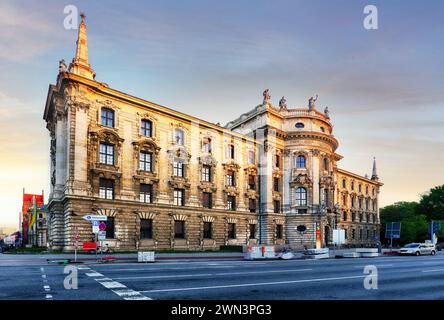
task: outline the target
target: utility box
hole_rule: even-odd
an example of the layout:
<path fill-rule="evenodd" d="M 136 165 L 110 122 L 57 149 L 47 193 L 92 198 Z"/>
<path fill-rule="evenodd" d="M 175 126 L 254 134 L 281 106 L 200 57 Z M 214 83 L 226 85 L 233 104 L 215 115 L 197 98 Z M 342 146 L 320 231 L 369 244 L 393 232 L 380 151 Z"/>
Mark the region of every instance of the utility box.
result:
<path fill-rule="evenodd" d="M 275 253 L 275 246 L 258 246 L 248 245 L 245 247 L 244 254 L 244 258 L 245 260 L 266 259 L 276 259 L 277 257 Z"/>
<path fill-rule="evenodd" d="M 155 260 L 154 251 L 150 251 L 148 252 L 138 252 L 138 262 L 146 262 L 144 263 L 151 262 L 155 262 Z"/>

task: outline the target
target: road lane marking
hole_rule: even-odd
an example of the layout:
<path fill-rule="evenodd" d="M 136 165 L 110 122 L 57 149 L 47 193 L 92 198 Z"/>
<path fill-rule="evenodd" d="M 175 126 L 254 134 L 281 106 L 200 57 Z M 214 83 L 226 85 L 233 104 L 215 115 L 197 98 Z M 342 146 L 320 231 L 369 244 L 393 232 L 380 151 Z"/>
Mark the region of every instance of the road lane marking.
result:
<path fill-rule="evenodd" d="M 50 286 L 46 283 L 48 283 L 46 273 L 45 275 L 45 270 L 42 266 L 40 269 L 42 274 L 43 288 L 45 292 L 49 292 L 45 295 L 45 299 L 48 300 L 52 300 L 53 298 L 54 297 L 50 294 L 49 293 L 51 290 Z"/>
<path fill-rule="evenodd" d="M 131 289 L 120 283 L 99 273 L 92 269 L 90 270 L 94 272 L 86 273 L 86 275 L 92 278 L 106 288 L 110 290 L 116 294 L 120 297 L 125 300 L 152 300 L 152 299 L 143 295 L 139 292 Z"/>
<path fill-rule="evenodd" d="M 199 287 L 177 288 L 164 289 L 146 290 L 139 292 L 146 293 L 165 292 L 188 291 L 196 290 L 228 288 L 243 287 L 261 286 L 274 285 L 287 284 L 304 283 L 313 282 L 332 281 L 363 278 L 366 276 L 364 275 L 360 275 L 358 276 L 337 277 L 327 278 L 320 278 L 300 280 L 286 281 L 273 282 L 251 283 L 241 284 L 225 285 L 213 286 Z"/>
<path fill-rule="evenodd" d="M 380 267 L 392 267 L 395 265 L 391 264 L 381 264 L 379 265 L 375 265 L 373 266 Z M 363 265 L 361 266 L 354 266 L 354 268 L 359 268 L 361 269 L 367 266 L 368 265 Z"/>
<path fill-rule="evenodd" d="M 298 272 L 311 271 L 314 269 L 291 269 L 289 270 L 275 270 L 263 271 L 241 272 L 219 273 L 192 274 L 178 275 L 153 276 L 126 277 L 118 277 L 113 279 L 118 280 L 128 280 L 149 279 L 161 279 L 189 277 L 202 277 L 215 276 L 238 275 L 258 274 L 275 273 L 279 273 Z"/>
<path fill-rule="evenodd" d="M 97 272 L 93 272 L 91 273 L 86 273 L 87 276 L 92 277 L 103 277 L 103 274 Z"/>
<path fill-rule="evenodd" d="M 439 269 L 425 270 L 421 271 L 424 273 L 431 272 L 444 272 L 444 267 L 443 269 Z"/>

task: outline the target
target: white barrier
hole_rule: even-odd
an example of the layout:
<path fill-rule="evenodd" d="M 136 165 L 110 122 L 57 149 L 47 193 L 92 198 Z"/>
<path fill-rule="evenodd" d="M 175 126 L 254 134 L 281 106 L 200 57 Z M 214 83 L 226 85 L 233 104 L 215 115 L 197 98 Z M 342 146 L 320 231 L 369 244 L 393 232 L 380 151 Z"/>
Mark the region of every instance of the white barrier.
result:
<path fill-rule="evenodd" d="M 155 262 L 154 252 L 152 251 L 148 251 L 150 252 L 138 252 L 138 262 Z"/>

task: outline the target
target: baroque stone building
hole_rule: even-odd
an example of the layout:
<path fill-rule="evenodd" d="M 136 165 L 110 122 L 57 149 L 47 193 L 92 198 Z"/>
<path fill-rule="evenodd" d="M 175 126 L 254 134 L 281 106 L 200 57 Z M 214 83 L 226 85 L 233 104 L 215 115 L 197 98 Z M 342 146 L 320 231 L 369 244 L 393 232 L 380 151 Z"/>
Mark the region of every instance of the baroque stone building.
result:
<path fill-rule="evenodd" d="M 183 248 L 194 249 L 217 248 L 222 245 L 238 245 L 260 243 L 309 247 L 331 245 L 333 228 L 347 229 L 347 243 L 355 245 L 372 245 L 379 233 L 378 194 L 381 184 L 378 180 L 375 163 L 372 178 L 363 177 L 338 168 L 337 163 L 342 157 L 336 153 L 338 142 L 332 134 L 333 128 L 328 111 L 320 112 L 316 109 L 315 98 L 310 99 L 308 108 L 288 109 L 284 97 L 277 108 L 271 104 L 268 89 L 264 93 L 264 101 L 252 110 L 223 127 L 113 89 L 104 83 L 95 81 L 95 73 L 88 62 L 88 45 L 85 21 L 83 16 L 79 29 L 76 54 L 68 68 L 61 60 L 56 84 L 49 87 L 44 116 L 51 139 L 51 188 L 48 207 L 49 217 L 49 239 L 51 247 L 72 251 L 77 234 L 81 242 L 93 240 L 91 225 L 81 217 L 88 214 L 107 215 L 107 243 L 116 249 L 155 248 Z"/>

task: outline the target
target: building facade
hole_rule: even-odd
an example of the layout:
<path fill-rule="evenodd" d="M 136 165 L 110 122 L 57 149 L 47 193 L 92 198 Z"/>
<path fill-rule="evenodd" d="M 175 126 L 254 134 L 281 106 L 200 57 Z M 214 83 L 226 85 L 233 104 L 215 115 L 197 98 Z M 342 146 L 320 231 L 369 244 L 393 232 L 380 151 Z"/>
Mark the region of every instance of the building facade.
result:
<path fill-rule="evenodd" d="M 49 238 L 51 247 L 72 250 L 77 236 L 81 242 L 93 240 L 91 225 L 81 217 L 88 214 L 107 215 L 106 244 L 120 250 L 147 248 L 216 249 L 223 245 L 237 245 L 261 243 L 301 247 L 323 246 L 331 244 L 333 227 L 347 229 L 347 242 L 356 245 L 370 245 L 374 243 L 374 233 L 379 234 L 378 196 L 380 185 L 375 169 L 370 179 L 339 169 L 336 164 L 342 157 L 334 152 L 339 144 L 334 137 L 328 111 L 320 112 L 316 110 L 315 99 L 311 99 L 308 108 L 288 109 L 283 98 L 277 108 L 271 104 L 268 89 L 264 93 L 264 101 L 251 111 L 223 127 L 112 89 L 107 84 L 95 81 L 95 73 L 88 62 L 88 45 L 84 16 L 79 28 L 76 55 L 68 67 L 61 61 L 56 84 L 49 87 L 44 116 L 51 139 L 51 187 L 48 206 Z"/>

